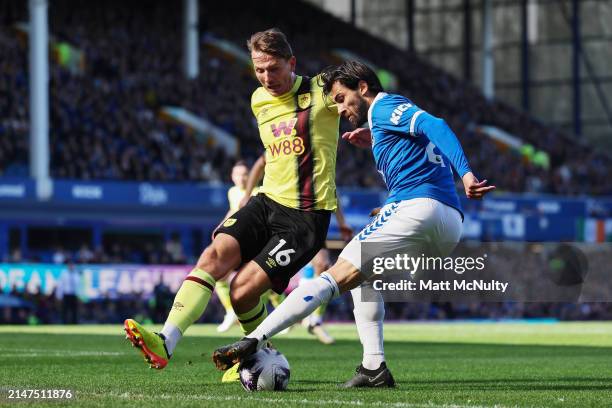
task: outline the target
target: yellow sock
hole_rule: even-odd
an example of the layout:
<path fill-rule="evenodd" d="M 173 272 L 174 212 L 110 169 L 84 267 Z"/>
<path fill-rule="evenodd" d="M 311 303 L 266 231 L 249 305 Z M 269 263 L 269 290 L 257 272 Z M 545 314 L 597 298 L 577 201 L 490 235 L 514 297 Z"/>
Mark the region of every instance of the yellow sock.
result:
<path fill-rule="evenodd" d="M 278 294 L 274 292 L 272 292 L 269 297 L 269 300 L 275 309 L 276 308 L 280 305 L 285 298 L 286 296 L 283 294 Z"/>
<path fill-rule="evenodd" d="M 323 320 L 323 316 L 325 312 L 327 305 L 327 303 L 322 303 L 319 307 L 318 306 L 308 319 L 309 326 L 313 326 L 322 324 Z"/>
<path fill-rule="evenodd" d="M 217 282 L 217 284 L 215 289 L 218 297 L 227 314 L 228 313 L 233 312 L 230 295 L 230 287 L 228 282 L 224 281 Z"/>
<path fill-rule="evenodd" d="M 267 313 L 266 304 L 264 296 L 262 296 L 258 304 L 251 310 L 245 313 L 237 314 L 238 319 L 244 334 L 247 335 L 253 331 L 267 317 Z"/>
<path fill-rule="evenodd" d="M 327 307 L 327 303 L 322 303 L 313 313 L 313 315 L 318 317 L 321 318 L 324 314 Z"/>
<path fill-rule="evenodd" d="M 270 297 L 276 293 L 269 289 L 261 295 L 261 300 L 265 306 L 270 300 Z"/>
<path fill-rule="evenodd" d="M 188 327 L 198 320 L 204 312 L 214 290 L 216 281 L 209 273 L 197 268 L 190 272 L 185 279 L 175 297 L 172 308 L 168 316 L 167 321 L 175 325 L 184 334 Z"/>

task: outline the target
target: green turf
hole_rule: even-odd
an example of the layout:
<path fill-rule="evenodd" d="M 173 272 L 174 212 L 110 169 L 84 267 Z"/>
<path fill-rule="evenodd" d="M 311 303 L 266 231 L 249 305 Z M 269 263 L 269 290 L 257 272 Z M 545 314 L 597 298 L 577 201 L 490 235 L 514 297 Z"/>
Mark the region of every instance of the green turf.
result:
<path fill-rule="evenodd" d="M 612 406 L 612 323 L 522 324 L 390 324 L 385 327 L 387 360 L 399 386 L 393 390 L 341 390 L 336 385 L 351 376 L 360 359 L 361 349 L 353 325 L 330 326 L 330 331 L 338 340 L 334 346 L 324 346 L 311 339 L 301 327 L 275 340 L 275 345 L 288 357 L 293 375 L 287 392 L 245 393 L 238 384 L 220 384 L 220 375 L 211 364 L 209 356 L 214 348 L 238 337 L 237 328 L 219 337 L 212 326 L 204 325 L 191 328 L 168 367 L 163 371 L 148 370 L 140 356 L 125 340 L 120 326 L 66 326 L 30 327 L 0 326 L 0 356 L 2 363 L 0 371 L 0 404 L 6 403 L 7 389 L 71 389 L 76 391 L 76 400 L 52 405 L 155 407 L 196 406 L 234 407 L 319 406 L 341 407 L 388 406 L 398 408 L 421 407 L 595 407 Z"/>

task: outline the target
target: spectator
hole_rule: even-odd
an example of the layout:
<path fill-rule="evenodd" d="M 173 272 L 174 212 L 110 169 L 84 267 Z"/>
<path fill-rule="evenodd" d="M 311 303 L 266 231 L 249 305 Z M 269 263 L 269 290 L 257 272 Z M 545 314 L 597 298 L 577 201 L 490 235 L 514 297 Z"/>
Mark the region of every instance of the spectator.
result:
<path fill-rule="evenodd" d="M 78 297 L 81 286 L 81 272 L 80 268 L 76 268 L 72 261 L 70 261 L 66 264 L 67 270 L 62 276 L 56 291 L 56 298 L 62 302 L 62 322 L 65 324 L 78 324 L 79 320 L 79 299 Z"/>
<path fill-rule="evenodd" d="M 58 246 L 55 250 L 53 254 L 52 259 L 53 263 L 58 264 L 64 264 L 66 260 L 66 254 L 62 247 Z"/>
<path fill-rule="evenodd" d="M 206 47 L 201 54 L 202 75 L 193 80 L 183 78 L 180 65 L 180 32 L 174 28 L 181 22 L 181 11 L 162 2 L 145 8 L 138 2 L 126 4 L 113 1 L 84 6 L 74 0 L 57 0 L 49 9 L 53 37 L 79 48 L 85 55 L 85 67 L 79 74 L 55 63 L 50 66 L 51 168 L 52 177 L 61 178 L 129 180 L 225 182 L 231 162 L 223 150 L 205 142 L 182 126 L 159 117 L 160 108 L 169 105 L 181 106 L 227 130 L 239 138 L 242 156 L 251 160 L 259 155 L 261 146 L 249 103 L 256 82 L 248 69 Z M 497 101 L 487 101 L 476 88 L 419 59 L 334 18 L 307 4 L 296 3 L 300 22 L 287 21 L 285 29 L 300 56 L 300 71 L 315 75 L 323 66 L 336 62 L 327 52 L 351 44 L 352 51 L 395 73 L 399 80 L 399 93 L 405 94 L 424 109 L 444 118 L 460 137 L 469 157 L 500 189 L 508 191 L 534 191 L 565 194 L 612 194 L 612 181 L 609 176 L 610 159 L 580 144 L 571 137 Z M 4 24 L 0 29 L 0 94 L 8 96 L 0 99 L 0 171 L 7 175 L 27 175 L 28 92 L 27 85 L 27 47 L 12 26 L 15 22 L 27 20 L 27 6 L 19 2 L 0 2 L 0 15 Z M 254 30 L 278 24 L 277 11 L 283 3 L 279 1 L 267 1 L 265 6 L 252 4 L 241 5 L 243 13 L 227 13 L 226 4 L 210 4 L 201 17 L 202 37 L 213 35 L 240 46 Z M 500 150 L 488 137 L 470 131 L 472 124 L 495 125 L 550 153 L 551 169 L 522 165 L 520 154 Z M 369 151 L 358 151 L 341 141 L 338 165 L 338 185 L 378 188 L 382 183 L 375 171 Z M 316 20 L 316 30 L 307 25 Z"/>

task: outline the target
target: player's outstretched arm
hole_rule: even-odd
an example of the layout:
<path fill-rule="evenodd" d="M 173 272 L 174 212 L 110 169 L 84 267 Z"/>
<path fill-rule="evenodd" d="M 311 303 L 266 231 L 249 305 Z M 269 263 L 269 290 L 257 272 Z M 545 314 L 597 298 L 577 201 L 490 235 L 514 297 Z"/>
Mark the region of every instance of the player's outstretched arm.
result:
<path fill-rule="evenodd" d="M 466 195 L 470 199 L 481 199 L 488 193 L 495 190 L 496 186 L 487 186 L 487 180 L 479 181 L 472 172 L 465 154 L 457 137 L 444 120 L 435 117 L 423 111 L 417 122 L 417 133 L 421 133 L 426 135 L 451 162 L 453 166 L 462 178 Z"/>
<path fill-rule="evenodd" d="M 496 186 L 487 186 L 487 180 L 480 181 L 476 178 L 472 172 L 467 172 L 462 178 L 466 195 L 470 199 L 481 199 L 488 193 L 496 189 Z"/>
<path fill-rule="evenodd" d="M 461 178 L 472 171 L 469 165 L 467 158 L 457 137 L 444 120 L 436 117 L 422 110 L 416 117 L 415 135 L 423 134 L 449 159 L 453 167 Z"/>

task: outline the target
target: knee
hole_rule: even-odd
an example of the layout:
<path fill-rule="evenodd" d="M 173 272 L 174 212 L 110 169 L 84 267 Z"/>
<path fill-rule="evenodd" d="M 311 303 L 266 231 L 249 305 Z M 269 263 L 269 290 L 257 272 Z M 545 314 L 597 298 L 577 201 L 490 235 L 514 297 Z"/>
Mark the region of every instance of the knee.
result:
<path fill-rule="evenodd" d="M 239 266 L 240 258 L 239 247 L 234 247 L 226 245 L 224 242 L 219 243 L 215 241 L 203 251 L 196 265 L 196 267 L 205 271 L 213 276 L 217 280 L 224 278 L 230 271 L 235 269 Z"/>
<path fill-rule="evenodd" d="M 201 269 L 209 273 L 217 280 L 224 278 L 230 271 L 235 269 L 240 265 L 241 259 L 240 246 L 236 239 L 226 234 L 219 234 L 214 240 L 202 253 L 196 265 L 196 267 Z"/>
<path fill-rule="evenodd" d="M 218 269 L 220 257 L 219 250 L 212 244 L 206 248 L 202 253 L 197 263 L 196 267 L 205 270 L 209 273 L 217 269 Z"/>

